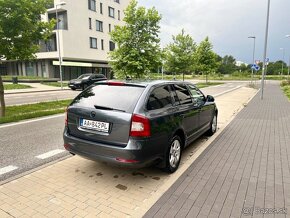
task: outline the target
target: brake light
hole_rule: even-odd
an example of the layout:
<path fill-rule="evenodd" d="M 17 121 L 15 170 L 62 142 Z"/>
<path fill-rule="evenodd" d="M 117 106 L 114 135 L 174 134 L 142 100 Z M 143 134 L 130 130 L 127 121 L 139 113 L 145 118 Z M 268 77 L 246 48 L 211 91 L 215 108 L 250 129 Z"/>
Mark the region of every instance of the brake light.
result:
<path fill-rule="evenodd" d="M 109 85 L 114 86 L 123 86 L 124 84 L 124 82 L 111 81 L 106 83 Z"/>
<path fill-rule="evenodd" d="M 143 116 L 134 114 L 133 113 L 132 117 L 130 133 L 130 136 L 137 137 L 149 137 L 151 134 L 150 122 L 149 119 Z"/>
<path fill-rule="evenodd" d="M 64 146 L 65 149 L 68 150 L 69 150 L 70 144 L 65 143 Z"/>
<path fill-rule="evenodd" d="M 66 107 L 65 112 L 65 124 L 66 128 L 68 125 L 68 112 L 67 111 L 68 109 Z"/>

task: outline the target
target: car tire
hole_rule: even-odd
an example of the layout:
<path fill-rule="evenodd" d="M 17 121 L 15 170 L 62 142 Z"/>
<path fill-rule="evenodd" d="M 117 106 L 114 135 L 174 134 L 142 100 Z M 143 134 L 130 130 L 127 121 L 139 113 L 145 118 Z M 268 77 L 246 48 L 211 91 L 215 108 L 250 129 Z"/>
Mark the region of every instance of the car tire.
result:
<path fill-rule="evenodd" d="M 77 89 L 75 88 L 71 88 L 71 90 L 75 91 Z"/>
<path fill-rule="evenodd" d="M 178 169 L 180 163 L 182 152 L 182 142 L 179 136 L 175 135 L 170 142 L 166 153 L 165 162 L 165 167 L 164 169 L 166 172 L 173 173 Z"/>
<path fill-rule="evenodd" d="M 210 124 L 210 128 L 206 133 L 206 135 L 211 136 L 217 131 L 217 113 L 215 113 Z"/>
<path fill-rule="evenodd" d="M 82 89 L 83 90 L 84 90 L 89 86 L 87 84 L 83 84 Z"/>

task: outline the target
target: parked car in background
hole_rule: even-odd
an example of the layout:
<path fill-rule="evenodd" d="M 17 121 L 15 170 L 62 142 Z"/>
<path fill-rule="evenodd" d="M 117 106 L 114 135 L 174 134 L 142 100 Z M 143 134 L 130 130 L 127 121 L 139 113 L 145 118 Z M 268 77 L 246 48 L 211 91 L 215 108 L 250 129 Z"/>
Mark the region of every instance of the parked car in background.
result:
<path fill-rule="evenodd" d="M 83 90 L 94 83 L 100 81 L 107 80 L 107 78 L 102 74 L 83 74 L 76 79 L 70 80 L 68 84 L 68 87 L 72 89 L 72 90 L 81 89 Z"/>
<path fill-rule="evenodd" d="M 130 81 L 122 82 L 110 81 L 97 82 L 95 86 L 89 87 L 75 98 L 67 109 L 64 133 L 64 147 L 71 153 L 80 155 L 86 158 L 94 160 L 100 160 L 105 162 L 128 166 L 143 167 L 156 163 L 167 171 L 172 173 L 178 168 L 180 161 L 183 149 L 204 133 L 211 135 L 215 133 L 217 129 L 217 120 L 218 110 L 212 96 L 206 96 L 197 88 L 192 84 L 187 82 L 173 81 L 136 82 Z"/>

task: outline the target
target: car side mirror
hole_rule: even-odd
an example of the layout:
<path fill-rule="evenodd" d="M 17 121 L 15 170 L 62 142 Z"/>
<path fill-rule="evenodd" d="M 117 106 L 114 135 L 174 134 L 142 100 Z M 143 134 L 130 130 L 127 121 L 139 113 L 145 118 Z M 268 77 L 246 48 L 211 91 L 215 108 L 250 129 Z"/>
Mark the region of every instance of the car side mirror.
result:
<path fill-rule="evenodd" d="M 210 102 L 214 102 L 215 100 L 213 96 L 209 95 L 207 95 L 207 101 Z"/>

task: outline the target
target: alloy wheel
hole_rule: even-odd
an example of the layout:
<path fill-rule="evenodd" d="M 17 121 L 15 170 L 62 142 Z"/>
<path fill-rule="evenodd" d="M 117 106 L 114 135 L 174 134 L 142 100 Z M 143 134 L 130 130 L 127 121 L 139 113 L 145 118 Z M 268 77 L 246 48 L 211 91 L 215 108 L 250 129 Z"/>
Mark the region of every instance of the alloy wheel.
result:
<path fill-rule="evenodd" d="M 174 168 L 178 165 L 181 153 L 181 146 L 179 140 L 175 139 L 172 143 L 170 149 L 169 156 L 169 160 L 170 166 Z"/>

